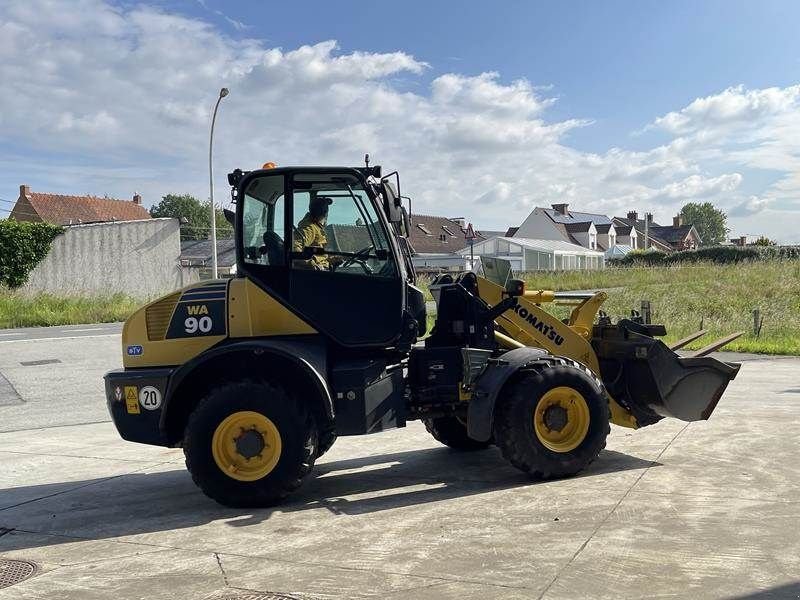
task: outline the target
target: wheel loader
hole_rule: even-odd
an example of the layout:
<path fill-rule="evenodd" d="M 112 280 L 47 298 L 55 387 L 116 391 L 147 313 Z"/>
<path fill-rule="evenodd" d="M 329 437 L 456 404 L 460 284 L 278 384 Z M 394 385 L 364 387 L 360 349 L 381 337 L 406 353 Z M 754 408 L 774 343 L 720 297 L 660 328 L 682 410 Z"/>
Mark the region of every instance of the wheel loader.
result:
<path fill-rule="evenodd" d="M 574 296 L 527 289 L 498 261 L 486 260 L 483 276 L 470 272 L 436 280 L 437 315 L 433 328 L 426 338 L 426 304 L 411 261 L 410 219 L 400 195 L 400 177 L 368 163 L 363 167 L 268 167 L 251 171 L 236 170 L 228 175 L 235 211 L 226 212 L 235 230 L 236 273 L 233 278 L 198 282 L 149 303 L 127 319 L 122 332 L 123 366 L 104 376 L 108 408 L 121 437 L 132 442 L 183 448 L 191 478 L 206 495 L 227 506 L 245 507 L 275 505 L 294 491 L 338 436 L 362 435 L 405 426 L 408 420 L 420 419 L 435 439 L 457 450 L 477 450 L 495 444 L 509 462 L 535 478 L 566 477 L 583 470 L 604 448 L 611 423 L 630 428 L 644 427 L 666 417 L 690 421 L 707 419 L 740 366 L 705 356 L 680 357 L 657 338 L 665 329 L 636 318 L 613 322 L 599 311 L 604 293 Z M 570 317 L 562 321 L 542 307 L 549 302 L 574 304 Z"/>

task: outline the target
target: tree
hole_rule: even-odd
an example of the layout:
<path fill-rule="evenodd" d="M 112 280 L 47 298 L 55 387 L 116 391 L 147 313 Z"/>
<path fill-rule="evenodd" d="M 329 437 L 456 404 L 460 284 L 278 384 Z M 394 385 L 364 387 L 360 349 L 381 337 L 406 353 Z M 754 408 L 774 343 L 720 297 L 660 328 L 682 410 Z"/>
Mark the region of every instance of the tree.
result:
<path fill-rule="evenodd" d="M 765 236 L 760 236 L 754 243 L 754 245 L 759 246 L 773 246 L 777 245 L 777 243 L 769 238 Z"/>
<path fill-rule="evenodd" d="M 709 202 L 702 203 L 689 203 L 683 206 L 680 213 L 683 219 L 684 225 L 693 225 L 696 229 L 702 241 L 702 246 L 709 246 L 721 244 L 725 240 L 729 230 L 726 225 L 727 217 L 724 212 L 716 208 Z"/>
<path fill-rule="evenodd" d="M 209 205 L 188 194 L 179 195 L 173 194 L 163 196 L 162 201 L 152 207 L 150 213 L 152 217 L 169 217 L 181 219 L 181 240 L 204 240 L 210 238 L 210 231 L 211 227 Z M 233 238 L 233 228 L 225 218 L 222 210 L 217 208 L 216 217 L 217 239 Z"/>

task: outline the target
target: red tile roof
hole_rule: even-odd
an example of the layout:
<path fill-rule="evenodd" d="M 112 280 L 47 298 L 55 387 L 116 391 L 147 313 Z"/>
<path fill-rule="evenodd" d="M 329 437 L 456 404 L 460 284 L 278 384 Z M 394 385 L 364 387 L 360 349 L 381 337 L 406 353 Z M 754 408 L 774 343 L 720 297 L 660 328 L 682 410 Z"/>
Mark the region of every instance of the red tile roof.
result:
<path fill-rule="evenodd" d="M 35 211 L 43 221 L 63 225 L 115 221 L 124 221 L 150 219 L 150 214 L 142 205 L 135 202 L 92 196 L 77 196 L 32 192 L 27 192 L 26 197 Z"/>
<path fill-rule="evenodd" d="M 447 254 L 454 253 L 466 247 L 468 243 L 465 237 L 465 230 L 457 220 L 436 216 L 415 214 L 411 218 L 412 223 L 409 241 L 415 253 L 422 254 Z M 482 232 L 476 230 L 477 240 L 480 241 L 489 237 Z"/>

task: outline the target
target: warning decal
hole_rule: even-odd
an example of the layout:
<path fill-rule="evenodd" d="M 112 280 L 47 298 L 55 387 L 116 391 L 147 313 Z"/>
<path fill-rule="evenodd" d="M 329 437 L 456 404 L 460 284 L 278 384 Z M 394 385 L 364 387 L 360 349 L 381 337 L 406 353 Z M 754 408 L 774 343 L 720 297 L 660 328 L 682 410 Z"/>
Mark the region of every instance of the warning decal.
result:
<path fill-rule="evenodd" d="M 139 405 L 138 390 L 136 386 L 124 386 L 126 409 L 129 414 L 140 414 L 141 410 Z"/>

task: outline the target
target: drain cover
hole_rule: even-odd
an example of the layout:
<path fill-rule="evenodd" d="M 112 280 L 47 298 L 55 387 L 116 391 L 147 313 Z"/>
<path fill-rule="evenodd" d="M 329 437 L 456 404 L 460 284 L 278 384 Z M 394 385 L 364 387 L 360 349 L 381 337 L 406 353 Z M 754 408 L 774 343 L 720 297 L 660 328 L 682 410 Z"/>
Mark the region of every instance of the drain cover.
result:
<path fill-rule="evenodd" d="M 0 589 L 14 585 L 34 575 L 37 569 L 37 565 L 33 562 L 21 560 L 0 559 Z"/>

